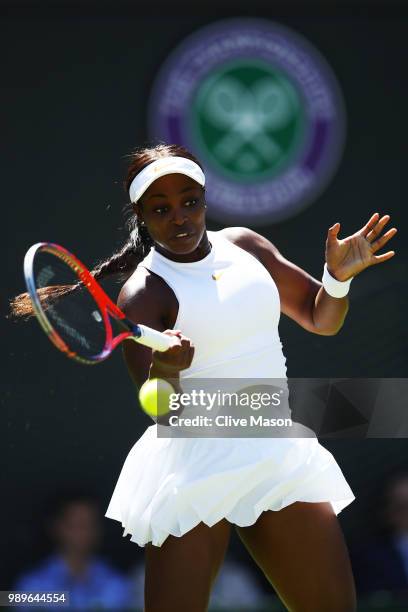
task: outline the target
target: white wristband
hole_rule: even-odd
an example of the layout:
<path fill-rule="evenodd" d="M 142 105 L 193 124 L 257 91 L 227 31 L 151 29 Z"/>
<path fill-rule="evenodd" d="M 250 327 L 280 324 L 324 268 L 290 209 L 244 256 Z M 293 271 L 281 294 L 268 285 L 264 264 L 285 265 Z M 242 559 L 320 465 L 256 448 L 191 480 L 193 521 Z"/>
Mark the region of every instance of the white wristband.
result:
<path fill-rule="evenodd" d="M 322 279 L 322 283 L 325 290 L 330 296 L 337 298 L 341 298 L 347 295 L 349 291 L 350 284 L 353 279 L 353 277 L 345 281 L 339 281 L 332 276 L 329 272 L 327 268 L 327 262 L 324 266 L 324 271 Z"/>

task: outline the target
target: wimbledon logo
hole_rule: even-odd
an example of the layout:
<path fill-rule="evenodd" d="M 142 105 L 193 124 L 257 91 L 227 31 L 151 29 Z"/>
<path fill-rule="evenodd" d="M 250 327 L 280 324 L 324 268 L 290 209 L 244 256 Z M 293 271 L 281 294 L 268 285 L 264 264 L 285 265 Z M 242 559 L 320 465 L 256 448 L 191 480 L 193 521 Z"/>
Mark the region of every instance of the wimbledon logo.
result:
<path fill-rule="evenodd" d="M 283 220 L 295 214 L 318 197 L 333 176 L 342 152 L 345 128 L 344 109 L 338 85 L 326 62 L 303 38 L 284 27 L 268 21 L 252 19 L 233 19 L 213 24 L 193 34 L 174 51 L 162 67 L 155 82 L 149 107 L 149 134 L 151 138 L 184 145 L 195 153 L 204 165 L 207 179 L 206 190 L 210 216 L 223 222 L 248 222 L 252 225 Z"/>

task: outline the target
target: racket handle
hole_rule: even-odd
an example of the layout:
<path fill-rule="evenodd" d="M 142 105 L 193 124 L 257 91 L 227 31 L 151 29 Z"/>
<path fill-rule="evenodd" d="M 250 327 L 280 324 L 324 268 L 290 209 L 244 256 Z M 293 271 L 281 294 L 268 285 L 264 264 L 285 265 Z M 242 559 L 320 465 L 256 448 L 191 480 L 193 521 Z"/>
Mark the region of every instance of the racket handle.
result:
<path fill-rule="evenodd" d="M 155 350 L 163 352 L 167 350 L 175 344 L 174 338 L 166 335 L 156 330 L 146 326 L 140 324 L 136 326 L 140 332 L 140 335 L 138 334 L 134 336 L 134 340 L 141 344 L 149 347 Z"/>

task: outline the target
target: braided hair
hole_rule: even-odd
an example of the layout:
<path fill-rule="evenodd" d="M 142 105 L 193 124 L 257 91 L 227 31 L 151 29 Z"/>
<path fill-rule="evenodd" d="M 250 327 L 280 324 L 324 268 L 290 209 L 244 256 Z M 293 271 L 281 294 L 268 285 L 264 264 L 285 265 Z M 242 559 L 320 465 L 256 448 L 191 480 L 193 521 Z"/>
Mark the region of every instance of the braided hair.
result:
<path fill-rule="evenodd" d="M 138 203 L 128 205 L 127 209 L 130 215 L 126 223 L 129 235 L 122 247 L 108 258 L 96 264 L 90 272 L 97 281 L 117 274 L 123 283 L 134 271 L 150 250 L 153 243 L 146 226 L 140 223 L 135 210 Z M 130 159 L 126 177 L 123 183 L 124 188 L 127 194 L 134 177 L 144 168 L 151 163 L 163 157 L 174 156 L 184 157 L 193 161 L 201 167 L 200 163 L 190 152 L 180 145 L 159 144 L 153 147 L 137 149 L 128 155 Z M 34 315 L 28 292 L 18 295 L 10 301 L 10 316 L 16 318 L 28 318 Z M 75 286 L 67 286 L 63 288 L 42 288 L 42 296 L 45 300 L 63 296 L 66 293 L 70 293 Z"/>

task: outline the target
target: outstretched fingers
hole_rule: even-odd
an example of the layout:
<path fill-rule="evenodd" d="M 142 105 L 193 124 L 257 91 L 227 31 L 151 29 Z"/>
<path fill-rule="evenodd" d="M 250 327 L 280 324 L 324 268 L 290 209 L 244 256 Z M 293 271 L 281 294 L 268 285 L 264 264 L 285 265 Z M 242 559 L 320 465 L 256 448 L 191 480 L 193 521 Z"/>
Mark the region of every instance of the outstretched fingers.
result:
<path fill-rule="evenodd" d="M 386 253 L 381 255 L 375 256 L 373 256 L 372 261 L 373 265 L 381 263 L 391 258 L 395 255 L 395 252 L 394 251 L 390 251 Z"/>
<path fill-rule="evenodd" d="M 365 236 L 366 240 L 370 241 L 368 242 L 373 242 L 381 233 L 385 226 L 389 221 L 390 220 L 390 216 L 385 214 Z"/>
<path fill-rule="evenodd" d="M 397 229 L 395 228 L 391 228 L 393 229 L 388 230 L 385 234 L 373 242 L 372 241 L 371 248 L 373 253 L 377 252 L 380 249 L 397 233 Z"/>
<path fill-rule="evenodd" d="M 375 227 L 379 219 L 379 213 L 374 213 L 366 224 L 360 231 L 361 235 L 367 238 L 367 236 L 371 230 Z"/>
<path fill-rule="evenodd" d="M 330 241 L 334 241 L 337 239 L 340 229 L 340 223 L 338 222 L 336 222 L 333 226 L 329 228 L 328 233 L 328 240 Z"/>

